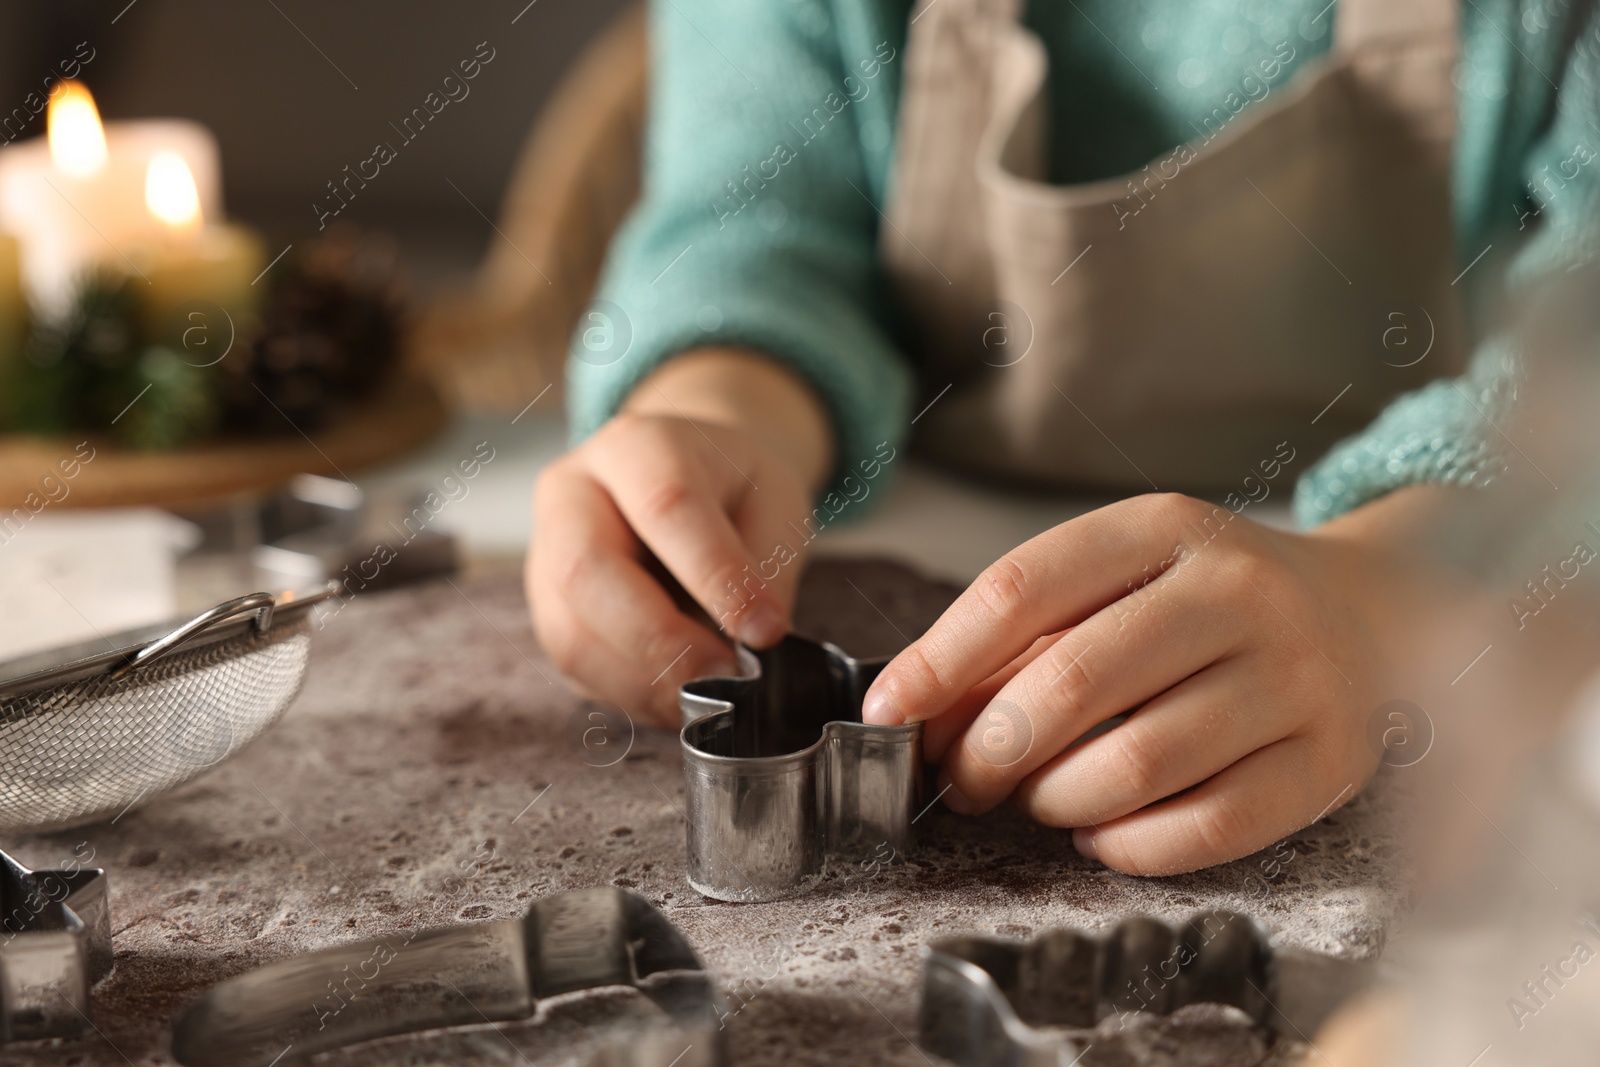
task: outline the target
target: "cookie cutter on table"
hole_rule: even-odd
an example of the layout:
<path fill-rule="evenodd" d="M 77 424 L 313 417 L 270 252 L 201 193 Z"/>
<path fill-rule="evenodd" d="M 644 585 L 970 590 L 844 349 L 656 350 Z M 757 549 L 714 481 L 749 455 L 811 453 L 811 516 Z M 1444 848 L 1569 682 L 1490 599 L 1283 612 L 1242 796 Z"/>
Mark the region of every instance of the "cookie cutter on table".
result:
<path fill-rule="evenodd" d="M 749 902 L 783 899 L 810 891 L 823 876 L 829 861 L 872 865 L 891 862 L 910 853 L 922 783 L 922 725 L 880 726 L 861 722 L 862 697 L 888 659 L 857 660 L 830 644 L 791 634 L 769 650 L 736 647 L 741 676 L 701 678 L 684 684 L 680 691 L 687 814 L 688 881 L 699 893 L 716 899 Z"/>
<path fill-rule="evenodd" d="M 184 1067 L 263 1067 L 382 1037 L 531 1018 L 543 1000 L 567 993 L 620 985 L 637 990 L 667 1017 L 639 1030 L 611 1033 L 588 1061 L 598 1067 L 718 1067 L 726 1061 L 720 1026 L 724 1010 L 721 993 L 680 931 L 644 899 L 617 887 L 572 890 L 536 900 L 523 918 L 445 928 L 342 945 L 275 962 L 219 983 L 185 1008 L 173 1023 L 172 1054 Z"/>
<path fill-rule="evenodd" d="M 271 726 L 296 697 L 308 665 L 312 606 L 335 594 L 339 587 L 332 583 L 306 595 L 255 593 L 222 603 L 190 620 L 164 624 L 0 664 L 0 832 L 42 832 L 113 818 L 202 774 L 237 752 Z"/>
<path fill-rule="evenodd" d="M 90 988 L 112 971 L 113 959 L 105 873 L 102 869 L 73 866 L 65 869 L 31 870 L 0 850 L 0 1046 L 12 1041 L 78 1036 L 90 1028 Z"/>
<path fill-rule="evenodd" d="M 919 1043 L 923 1049 L 965 1067 L 1052 1067 L 1076 1061 L 1088 1048 L 1073 1037 L 1036 1029 L 1044 1027 L 1092 1028 L 1107 1017 L 1135 1011 L 1168 1014 L 1191 1004 L 1216 1003 L 1239 1009 L 1255 1023 L 1280 1036 L 1307 1041 L 1340 1006 L 1382 977 L 1376 964 L 1272 946 L 1264 930 L 1246 915 L 1210 910 L 1176 926 L 1147 917 L 1128 918 L 1101 935 L 1060 928 L 1023 943 L 976 936 L 940 939 L 925 948 Z"/>

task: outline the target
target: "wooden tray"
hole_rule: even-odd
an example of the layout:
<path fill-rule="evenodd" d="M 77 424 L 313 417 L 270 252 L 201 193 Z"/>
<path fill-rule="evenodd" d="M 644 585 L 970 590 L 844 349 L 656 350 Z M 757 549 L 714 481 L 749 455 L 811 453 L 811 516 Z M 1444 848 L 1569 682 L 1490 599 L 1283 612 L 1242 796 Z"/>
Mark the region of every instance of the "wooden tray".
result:
<path fill-rule="evenodd" d="M 398 457 L 427 441 L 443 427 L 448 412 L 432 385 L 418 378 L 404 376 L 309 437 L 292 431 L 270 439 L 223 439 L 172 451 L 156 452 L 126 450 L 107 438 L 91 434 L 48 438 L 0 435 L 0 523 L 18 507 L 31 514 L 50 508 L 167 505 L 275 489 L 302 471 L 345 478 L 364 468 Z M 65 477 L 81 440 L 94 449 L 90 462 L 79 462 L 75 476 Z"/>

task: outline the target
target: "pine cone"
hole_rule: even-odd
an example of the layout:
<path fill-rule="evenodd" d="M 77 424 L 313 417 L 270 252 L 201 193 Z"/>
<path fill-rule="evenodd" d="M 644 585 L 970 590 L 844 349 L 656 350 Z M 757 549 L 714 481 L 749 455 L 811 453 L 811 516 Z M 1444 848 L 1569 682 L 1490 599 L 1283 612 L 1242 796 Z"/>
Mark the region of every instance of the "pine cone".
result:
<path fill-rule="evenodd" d="M 374 266 L 370 249 L 377 239 L 338 233 L 312 246 L 279 273 L 245 359 L 234 362 L 224 390 L 230 426 L 273 432 L 311 431 L 324 425 L 341 402 L 363 399 L 377 389 L 399 363 L 401 314 L 391 255 Z"/>

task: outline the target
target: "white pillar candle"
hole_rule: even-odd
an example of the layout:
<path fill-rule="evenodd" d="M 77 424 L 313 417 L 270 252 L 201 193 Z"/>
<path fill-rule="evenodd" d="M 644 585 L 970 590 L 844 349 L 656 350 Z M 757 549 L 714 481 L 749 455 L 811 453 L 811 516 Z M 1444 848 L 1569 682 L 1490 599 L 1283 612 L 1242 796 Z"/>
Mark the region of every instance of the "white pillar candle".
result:
<path fill-rule="evenodd" d="M 215 138 L 201 124 L 183 120 L 147 120 L 104 124 L 104 154 L 96 151 L 89 119 L 98 124 L 91 100 L 82 86 L 65 86 L 51 98 L 52 114 L 65 104 L 73 105 L 59 117 L 64 126 L 52 153 L 51 137 L 39 138 L 0 149 L 0 228 L 20 239 L 23 281 L 33 307 L 44 314 L 66 308 L 83 273 L 106 265 L 133 273 L 132 250 L 138 245 L 162 239 L 166 225 L 151 214 L 146 203 L 146 176 L 153 157 L 170 152 L 183 159 L 193 177 L 201 215 L 214 220 L 222 217 L 219 150 Z M 87 116 L 81 105 L 86 99 L 90 110 Z"/>
<path fill-rule="evenodd" d="M 265 265 L 265 247 L 259 236 L 246 227 L 208 220 L 202 212 L 193 175 L 179 156 L 165 151 L 152 158 L 143 184 L 147 212 L 158 221 L 162 231 L 157 242 L 131 245 L 129 255 L 146 284 L 135 284 L 146 336 L 206 361 L 220 360 L 237 339 L 239 330 L 248 326 L 247 316 L 255 311 L 260 293 L 252 285 Z"/>

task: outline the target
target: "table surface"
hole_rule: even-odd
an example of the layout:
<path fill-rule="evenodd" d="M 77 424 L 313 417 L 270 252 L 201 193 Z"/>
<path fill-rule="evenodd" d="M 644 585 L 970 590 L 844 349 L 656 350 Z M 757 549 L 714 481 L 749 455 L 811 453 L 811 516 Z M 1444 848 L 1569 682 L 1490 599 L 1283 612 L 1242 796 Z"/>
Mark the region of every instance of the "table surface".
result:
<path fill-rule="evenodd" d="M 640 725 L 622 751 L 583 744 L 590 706 L 571 693 L 535 643 L 517 580 L 496 577 L 358 595 L 315 636 L 312 667 L 300 698 L 277 728 L 215 773 L 104 826 L 0 841 L 0 846 L 33 868 L 63 864 L 86 841 L 109 874 L 117 969 L 95 992 L 96 1033 L 80 1041 L 12 1045 L 3 1058 L 15 1066 L 168 1064 L 166 1022 L 192 997 L 215 982 L 269 961 L 327 945 L 443 925 L 517 917 L 540 895 L 607 883 L 639 892 L 678 924 L 724 983 L 759 989 L 728 1022 L 732 1063 L 927 1063 L 907 1038 L 915 1033 L 921 945 L 933 938 L 967 931 L 1021 939 L 1064 923 L 1096 928 L 1137 912 L 1175 920 L 1207 906 L 1250 911 L 1283 942 L 1355 957 L 1377 953 L 1403 896 L 1391 787 L 1385 781 L 1277 848 L 1278 870 L 1262 855 L 1191 875 L 1156 880 L 1122 876 L 1074 854 L 1068 832 L 1041 828 L 1005 812 L 970 820 L 935 806 L 919 821 L 920 849 L 904 866 L 829 881 L 818 894 L 788 902 L 734 905 L 702 899 L 684 882 L 681 766 L 676 735 Z M 892 651 L 928 625 L 955 592 L 890 563 L 822 561 L 806 575 L 799 615 L 801 627 L 863 655 Z M 605 1000 L 577 994 L 530 1022 L 403 1038 L 330 1057 L 340 1063 L 560 1063 L 599 1028 L 586 1013 Z M 1292 1053 L 1217 1011 L 1100 1034 L 1084 1064 L 1281 1063 Z"/>

